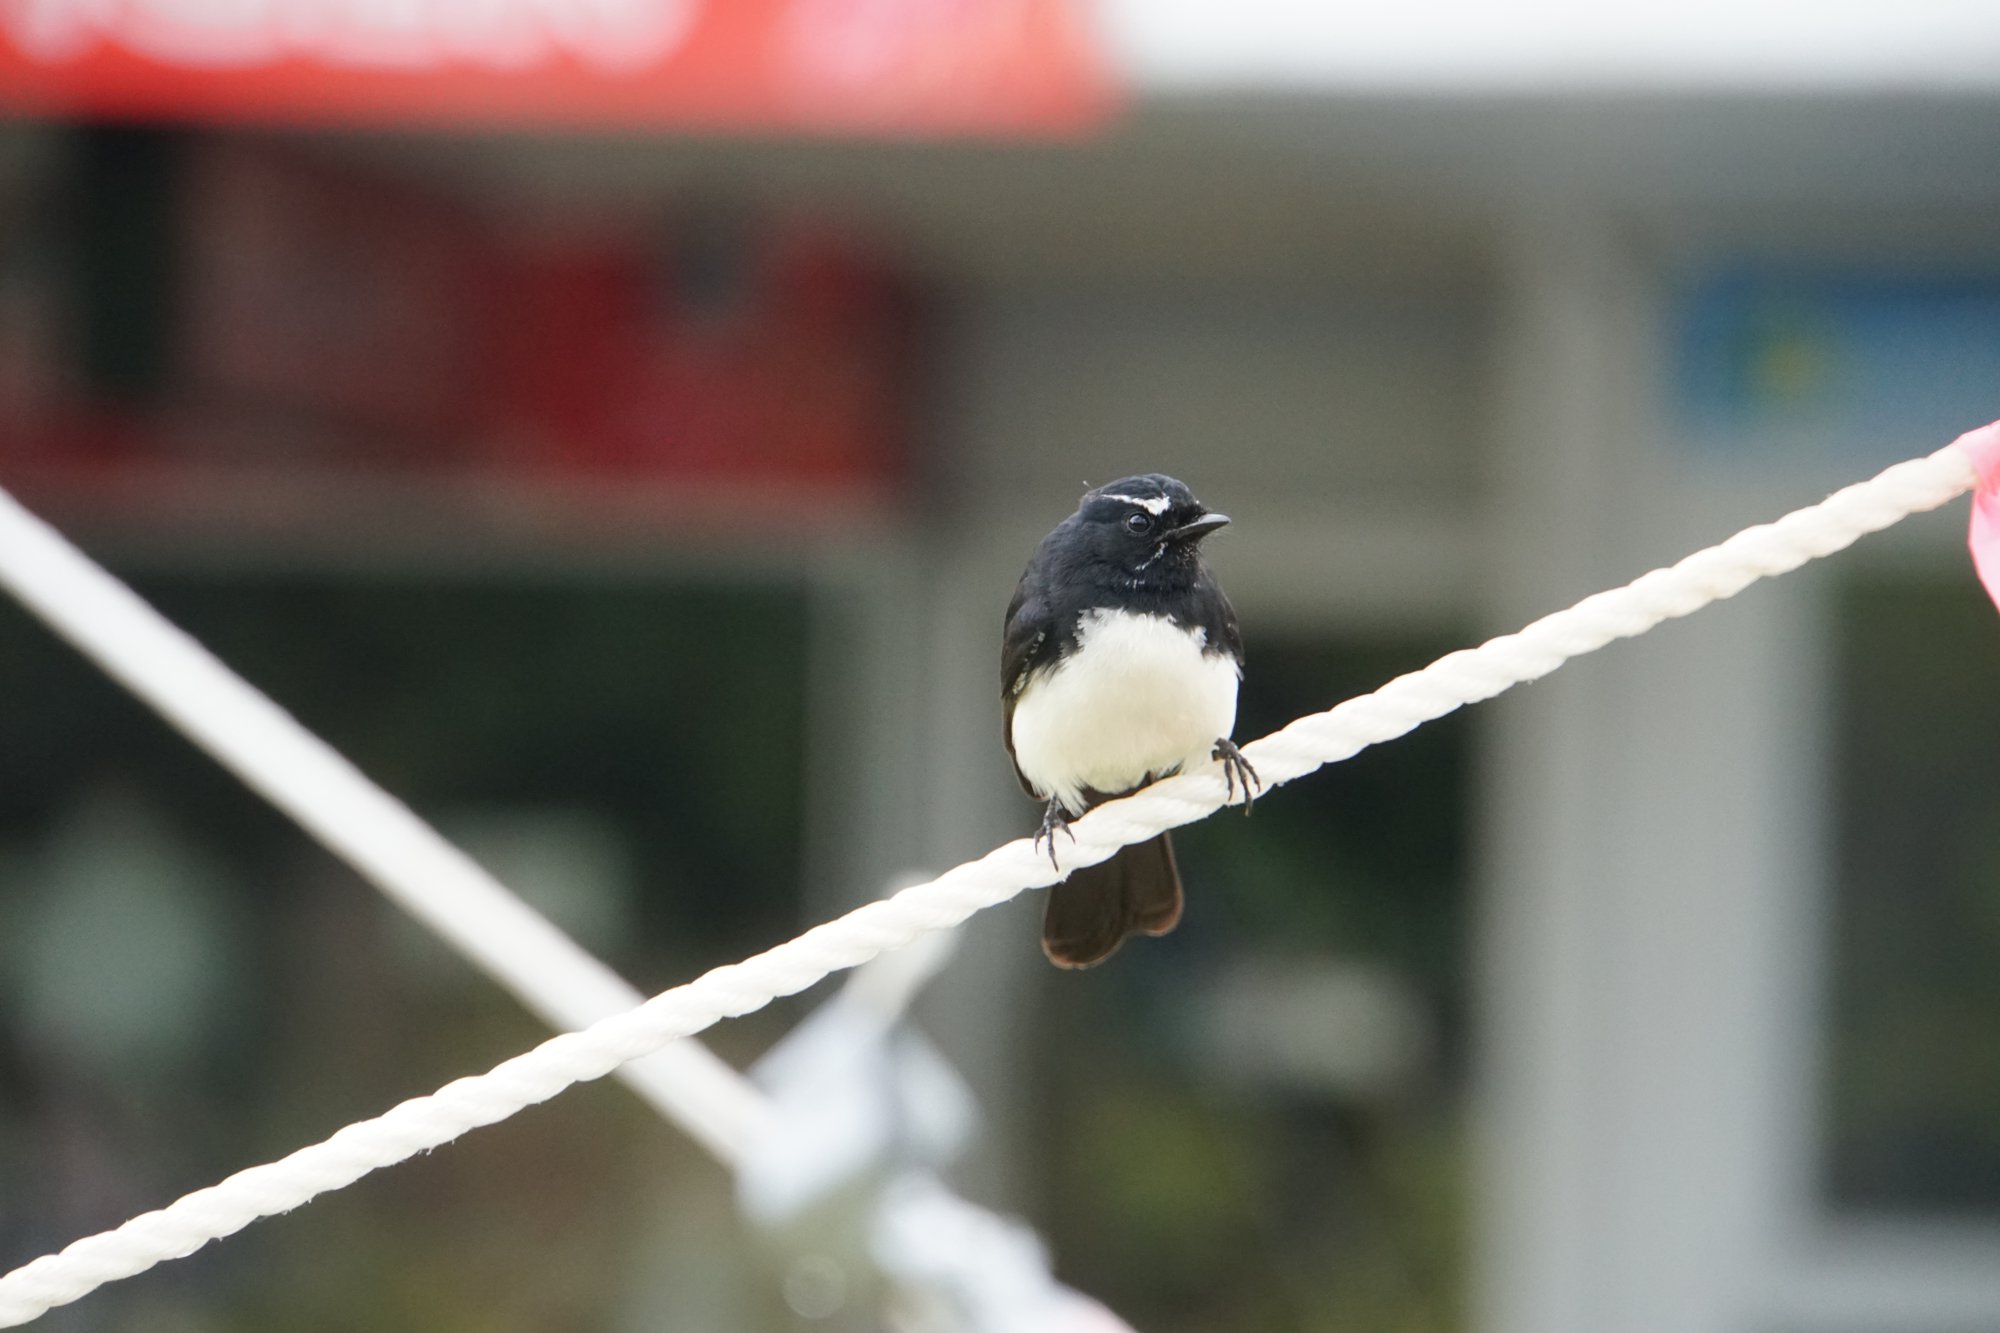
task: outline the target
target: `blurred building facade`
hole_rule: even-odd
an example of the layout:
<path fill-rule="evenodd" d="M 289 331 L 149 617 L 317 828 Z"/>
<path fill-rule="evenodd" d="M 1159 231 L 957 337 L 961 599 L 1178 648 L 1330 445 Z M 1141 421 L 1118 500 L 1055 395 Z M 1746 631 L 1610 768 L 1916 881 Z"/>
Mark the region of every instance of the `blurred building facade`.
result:
<path fill-rule="evenodd" d="M 1088 14 L 1125 110 L 1077 139 L 139 127 L 22 118 L 0 139 L 0 478 L 652 990 L 1030 828 L 998 743 L 994 637 L 1021 561 L 1084 487 L 1135 471 L 1173 472 L 1237 521 L 1211 551 L 1248 636 L 1247 737 L 1790 509 L 2000 414 L 2000 22 L 1945 6 L 1638 10 L 1504 25 L 1460 5 L 1352 25 L 1276 3 L 1218 9 L 1119 2 Z M 1457 1328 L 1505 1333 L 1908 1333 L 2000 1325 L 2000 865 L 1992 853 L 1999 632 L 1962 565 L 1955 519 L 1928 518 L 1340 767 L 1186 834 L 1187 924 L 1085 976 L 1053 975 L 1033 947 L 1032 901 L 989 914 L 919 1012 L 989 1117 L 967 1192 L 1025 1213 L 1052 1241 L 1060 1275 L 1146 1329 Z M 533 1027 L 385 921 L 367 895 L 10 612 L 0 659 L 15 706 L 0 738 L 5 1114 L 0 1262 L 25 1258 L 513 1051 Z M 517 1326 L 774 1328 L 784 1312 L 724 1289 L 717 1232 L 674 1214 L 726 1211 L 727 1193 L 604 1089 L 404 1170 L 426 1176 L 266 1225 L 119 1311 L 229 1328 L 288 1313 L 287 1290 L 388 1327 L 502 1326 L 489 1284 L 549 1240 L 490 1176 L 521 1159 L 610 1297 L 540 1275 Z M 472 1214 L 484 1243 L 302 1264 L 282 1236 L 364 1253 L 373 1226 L 449 1237 Z M 122 1005 L 74 979 L 97 959 L 156 959 Z M 716 1042 L 747 1058 L 795 1009 Z M 200 1022 L 147 1023 L 152 994 Z M 120 935 L 142 902 L 167 924 Z"/>

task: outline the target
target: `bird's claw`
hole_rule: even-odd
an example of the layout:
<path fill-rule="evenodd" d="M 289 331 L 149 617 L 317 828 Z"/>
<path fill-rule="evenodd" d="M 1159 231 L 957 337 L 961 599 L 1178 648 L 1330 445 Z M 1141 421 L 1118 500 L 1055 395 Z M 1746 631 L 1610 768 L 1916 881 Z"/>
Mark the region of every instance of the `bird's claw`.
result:
<path fill-rule="evenodd" d="M 1076 840 L 1074 833 L 1070 830 L 1068 817 L 1059 800 L 1052 798 L 1048 803 L 1040 826 L 1033 839 L 1033 846 L 1039 849 L 1043 841 L 1047 839 L 1049 859 L 1053 868 L 1060 870 L 1055 851 L 1055 836 L 1058 831 L 1069 834 L 1073 844 Z"/>
<path fill-rule="evenodd" d="M 1211 757 L 1222 765 L 1227 787 L 1227 801 L 1233 804 L 1240 783 L 1246 816 L 1252 812 L 1257 792 L 1262 790 L 1263 784 L 1254 767 L 1238 746 L 1226 737 L 1216 741 Z"/>

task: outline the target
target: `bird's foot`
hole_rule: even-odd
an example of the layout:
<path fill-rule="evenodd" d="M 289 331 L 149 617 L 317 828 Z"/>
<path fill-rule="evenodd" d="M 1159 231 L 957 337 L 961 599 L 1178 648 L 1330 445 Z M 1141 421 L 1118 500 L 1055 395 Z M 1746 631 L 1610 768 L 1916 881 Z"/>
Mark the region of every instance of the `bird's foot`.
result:
<path fill-rule="evenodd" d="M 1240 784 L 1246 816 L 1252 812 L 1257 792 L 1262 790 L 1263 784 L 1254 767 L 1238 746 L 1225 737 L 1216 742 L 1211 757 L 1221 763 L 1226 781 L 1229 801 L 1234 802 Z"/>
<path fill-rule="evenodd" d="M 1033 845 L 1038 849 L 1046 838 L 1048 845 L 1048 853 L 1052 867 L 1060 869 L 1055 852 L 1055 837 L 1058 831 L 1069 834 L 1073 844 L 1076 838 L 1069 828 L 1070 821 L 1059 799 L 1051 798 L 1048 803 L 1039 829 L 1034 836 Z"/>

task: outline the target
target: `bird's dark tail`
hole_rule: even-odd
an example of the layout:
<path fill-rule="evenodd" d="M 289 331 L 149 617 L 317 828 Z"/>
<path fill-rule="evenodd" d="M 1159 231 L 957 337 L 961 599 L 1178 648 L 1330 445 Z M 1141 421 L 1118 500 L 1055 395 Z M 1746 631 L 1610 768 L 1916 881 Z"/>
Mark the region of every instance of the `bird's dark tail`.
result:
<path fill-rule="evenodd" d="M 1079 869 L 1051 888 L 1043 924 L 1043 949 L 1052 962 L 1067 969 L 1089 967 L 1110 956 L 1129 933 L 1161 935 L 1173 930 L 1180 918 L 1184 898 L 1169 835 L 1164 833 L 1148 841 L 1126 848 L 1107 861 Z"/>

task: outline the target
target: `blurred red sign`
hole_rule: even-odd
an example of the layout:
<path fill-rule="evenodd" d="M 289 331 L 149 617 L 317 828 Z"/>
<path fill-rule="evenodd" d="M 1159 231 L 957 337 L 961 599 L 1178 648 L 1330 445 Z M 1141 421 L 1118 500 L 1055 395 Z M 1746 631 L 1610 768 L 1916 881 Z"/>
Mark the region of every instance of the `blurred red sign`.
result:
<path fill-rule="evenodd" d="M 395 0 L 0 0 L 0 108 L 37 113 L 134 115 L 203 120 L 338 123 L 676 126 L 913 134 L 1049 134 L 1081 131 L 1103 120 L 1115 100 L 1108 73 L 1076 0 Z"/>
<path fill-rule="evenodd" d="M 881 240 L 807 214 L 663 212 L 624 220 L 544 219 L 478 210 L 444 192 L 330 157 L 307 143 L 219 134 L 176 146 L 160 238 L 173 266 L 154 291 L 128 287 L 108 309 L 79 302 L 88 250 L 35 285 L 0 281 L 0 476 L 43 494 L 144 498 L 155 491 L 243 504 L 271 515 L 368 510 L 376 487 L 432 486 L 431 498 L 476 496 L 513 514 L 610 508 L 656 518 L 662 502 L 752 525 L 894 502 L 907 483 L 926 306 Z M 124 302 L 162 308 L 152 326 L 122 330 L 160 380 L 144 388 L 92 380 L 68 321 L 120 321 Z M 122 199 L 117 179 L 94 187 Z"/>

